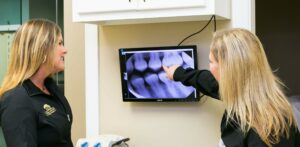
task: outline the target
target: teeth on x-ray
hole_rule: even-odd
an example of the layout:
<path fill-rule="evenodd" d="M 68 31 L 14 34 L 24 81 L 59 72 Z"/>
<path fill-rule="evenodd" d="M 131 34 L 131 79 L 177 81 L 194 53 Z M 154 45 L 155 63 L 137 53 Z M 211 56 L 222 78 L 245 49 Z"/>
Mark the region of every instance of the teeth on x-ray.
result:
<path fill-rule="evenodd" d="M 134 69 L 134 64 L 133 66 L 132 60 L 128 60 L 126 63 L 126 71 L 129 75 L 130 74 L 132 73 Z"/>
<path fill-rule="evenodd" d="M 135 75 L 134 74 L 131 78 L 131 82 L 133 86 L 137 93 L 145 97 L 151 97 L 151 96 L 148 89 L 147 89 L 145 85 L 144 80 L 143 78 Z"/>
<path fill-rule="evenodd" d="M 140 72 L 143 72 L 148 68 L 147 63 L 144 58 L 144 54 L 136 54 L 132 57 L 134 57 L 134 62 L 135 60 L 134 65 L 135 69 Z"/>
<path fill-rule="evenodd" d="M 168 96 L 173 98 L 174 97 L 180 97 L 180 92 L 175 90 L 177 89 L 174 88 L 174 82 L 168 79 L 166 73 L 163 71 L 161 71 L 158 75 L 159 79 L 164 83 L 164 88 L 166 92 L 167 90 L 167 94 Z M 184 89 L 186 88 L 182 89 L 182 90 L 186 90 Z"/>
<path fill-rule="evenodd" d="M 155 53 L 153 53 L 149 54 L 150 59 L 149 60 L 149 64 L 148 64 L 150 69 L 152 69 L 154 71 L 159 71 L 162 66 L 162 62 L 161 62 L 159 53 L 157 52 Z"/>
<path fill-rule="evenodd" d="M 162 62 L 163 62 L 163 65 L 170 66 L 176 64 L 181 65 L 183 64 L 183 60 L 181 56 L 180 56 L 178 52 L 165 52 L 164 55 Z"/>
<path fill-rule="evenodd" d="M 191 57 L 186 54 L 187 53 L 182 52 L 181 54 L 183 61 L 185 64 L 184 63 L 183 68 L 192 67 L 194 67 L 194 63 Z"/>
<path fill-rule="evenodd" d="M 128 84 L 128 88 L 132 95 L 138 98 L 183 98 L 187 97 L 194 92 L 194 88 L 185 86 L 178 82 L 172 81 L 167 78 L 166 74 L 162 68 L 162 65 L 169 66 L 176 64 L 181 65 L 185 68 L 190 67 L 194 68 L 193 58 L 184 52 L 174 51 L 172 52 L 167 52 L 163 53 L 159 52 L 143 53 L 134 53 L 126 62 L 126 67 L 127 75 L 129 83 Z"/>
<path fill-rule="evenodd" d="M 161 88 L 161 83 L 159 83 L 159 81 L 158 77 L 156 73 L 147 73 L 145 76 L 145 80 L 150 86 L 150 90 L 151 90 L 153 95 L 155 96 L 153 97 L 165 97 L 163 98 L 167 97 L 166 92 L 167 91 L 163 91 L 165 90 Z"/>

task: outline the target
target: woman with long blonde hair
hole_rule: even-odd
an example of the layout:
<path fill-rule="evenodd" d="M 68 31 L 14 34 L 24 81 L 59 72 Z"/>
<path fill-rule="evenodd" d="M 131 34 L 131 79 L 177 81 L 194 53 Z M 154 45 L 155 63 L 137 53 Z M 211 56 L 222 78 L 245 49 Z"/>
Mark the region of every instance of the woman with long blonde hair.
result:
<path fill-rule="evenodd" d="M 7 72 L 0 89 L 0 126 L 2 127 L 5 140 L 8 147 L 42 147 L 46 146 L 65 147 L 72 147 L 71 134 L 72 114 L 71 109 L 67 100 L 57 86 L 55 82 L 51 77 L 53 74 L 64 70 L 64 58 L 67 52 L 66 48 L 63 45 L 63 40 L 61 30 L 58 25 L 48 20 L 40 19 L 34 19 L 25 23 L 19 28 L 15 34 L 10 52 L 10 59 Z"/>
<path fill-rule="evenodd" d="M 291 106 L 282 90 L 283 84 L 273 73 L 267 60 L 263 47 L 256 35 L 244 29 L 230 29 L 215 33 L 211 44 L 209 57 L 210 61 L 210 71 L 204 70 L 183 69 L 180 65 L 174 65 L 170 67 L 164 67 L 168 77 L 173 80 L 180 81 L 186 85 L 191 85 L 195 87 L 205 94 L 223 101 L 225 105 L 225 112 L 221 124 L 221 140 L 219 146 L 234 147 L 300 147 L 300 137 L 292 110 Z"/>

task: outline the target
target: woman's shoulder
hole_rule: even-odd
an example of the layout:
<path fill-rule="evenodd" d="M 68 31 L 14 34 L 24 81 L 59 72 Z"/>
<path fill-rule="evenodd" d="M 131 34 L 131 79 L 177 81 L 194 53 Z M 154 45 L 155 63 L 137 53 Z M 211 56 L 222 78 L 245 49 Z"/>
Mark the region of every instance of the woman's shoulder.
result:
<path fill-rule="evenodd" d="M 18 86 L 10 90 L 9 90 L 2 95 L 0 101 L 1 107 L 2 107 L 9 104 L 13 103 L 13 105 L 18 106 L 16 105 L 21 104 L 23 105 L 29 102 L 28 100 L 29 96 L 26 90 L 22 85 L 18 85 Z"/>

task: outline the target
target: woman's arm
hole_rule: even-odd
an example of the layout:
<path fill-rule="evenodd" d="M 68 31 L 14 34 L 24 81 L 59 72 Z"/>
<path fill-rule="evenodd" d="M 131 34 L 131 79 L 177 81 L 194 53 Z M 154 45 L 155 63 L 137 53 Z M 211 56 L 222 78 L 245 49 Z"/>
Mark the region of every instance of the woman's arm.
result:
<path fill-rule="evenodd" d="M 31 103 L 30 104 L 30 100 L 22 97 L 5 97 L 8 99 L 3 103 L 1 105 L 1 125 L 2 127 L 5 140 L 8 147 L 37 147 L 37 131 L 36 116 Z"/>
<path fill-rule="evenodd" d="M 218 90 L 219 90 L 218 83 L 209 70 L 197 70 L 190 68 L 184 69 L 181 67 L 177 65 L 174 65 L 170 67 L 169 68 L 164 66 L 164 70 L 166 71 L 168 77 L 173 80 L 178 81 L 179 81 L 185 85 L 188 86 L 192 86 L 204 94 L 214 98 L 219 99 L 219 95 Z"/>

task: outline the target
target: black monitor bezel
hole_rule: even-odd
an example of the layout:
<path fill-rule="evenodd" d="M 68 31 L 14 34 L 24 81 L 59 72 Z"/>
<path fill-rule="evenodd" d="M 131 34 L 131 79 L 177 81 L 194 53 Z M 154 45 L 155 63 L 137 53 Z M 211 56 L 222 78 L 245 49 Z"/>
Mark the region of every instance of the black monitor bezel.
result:
<path fill-rule="evenodd" d="M 189 99 L 189 98 L 182 99 L 178 98 L 156 98 L 152 99 L 152 98 L 143 99 L 133 98 L 129 98 L 125 96 L 127 91 L 128 90 L 124 90 L 125 88 L 128 89 L 127 87 L 127 83 L 123 78 L 123 73 L 127 70 L 125 69 L 126 67 L 125 62 L 122 55 L 122 51 L 142 51 L 161 50 L 168 50 L 181 49 L 185 49 L 189 48 L 193 49 L 194 63 L 194 68 L 197 69 L 198 69 L 198 65 L 197 50 L 197 46 L 195 45 L 187 45 L 185 46 L 169 46 L 151 47 L 147 47 L 127 48 L 120 48 L 119 51 L 119 56 L 120 72 L 121 84 L 122 92 L 122 96 L 123 102 L 199 102 L 200 99 L 199 92 L 196 88 L 195 90 L 196 94 L 196 98 Z"/>

